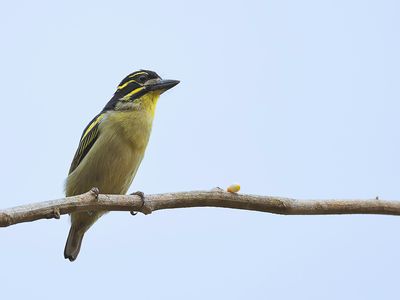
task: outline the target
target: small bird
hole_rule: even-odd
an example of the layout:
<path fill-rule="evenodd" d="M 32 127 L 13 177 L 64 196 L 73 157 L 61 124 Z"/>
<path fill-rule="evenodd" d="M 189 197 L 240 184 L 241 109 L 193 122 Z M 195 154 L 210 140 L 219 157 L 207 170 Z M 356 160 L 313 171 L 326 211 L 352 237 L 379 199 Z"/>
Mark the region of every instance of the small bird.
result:
<path fill-rule="evenodd" d="M 84 130 L 70 168 L 65 187 L 66 197 L 84 193 L 96 186 L 103 194 L 125 194 L 132 182 L 143 158 L 150 135 L 157 102 L 160 95 L 178 84 L 179 80 L 164 80 L 153 71 L 145 70 L 140 70 L 130 74 L 122 80 L 113 96 L 100 113 L 96 115 Z M 64 250 L 64 257 L 73 262 L 79 254 L 84 233 L 106 212 L 77 212 L 71 214 L 71 226 Z"/>

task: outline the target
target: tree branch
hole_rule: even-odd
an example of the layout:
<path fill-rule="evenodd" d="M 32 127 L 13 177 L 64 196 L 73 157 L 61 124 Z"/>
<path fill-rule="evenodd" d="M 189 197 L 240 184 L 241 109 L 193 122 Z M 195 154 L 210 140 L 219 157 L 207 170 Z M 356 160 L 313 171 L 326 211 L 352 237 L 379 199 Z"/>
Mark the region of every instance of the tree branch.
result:
<path fill-rule="evenodd" d="M 19 206 L 0 211 L 0 228 L 20 223 L 52 218 L 59 219 L 61 215 L 79 211 L 137 211 L 148 214 L 158 210 L 165 209 L 195 207 L 216 207 L 249 210 L 286 215 L 316 215 L 339 214 L 367 214 L 400 215 L 400 201 L 387 201 L 375 199 L 359 200 L 360 199 L 348 200 L 333 199 L 329 200 L 298 200 L 289 198 L 240 194 L 226 192 L 220 189 L 214 189 L 210 191 L 199 191 L 145 195 L 144 203 L 138 195 L 110 195 L 98 194 L 98 189 L 93 189 L 85 194 L 49 201 Z"/>

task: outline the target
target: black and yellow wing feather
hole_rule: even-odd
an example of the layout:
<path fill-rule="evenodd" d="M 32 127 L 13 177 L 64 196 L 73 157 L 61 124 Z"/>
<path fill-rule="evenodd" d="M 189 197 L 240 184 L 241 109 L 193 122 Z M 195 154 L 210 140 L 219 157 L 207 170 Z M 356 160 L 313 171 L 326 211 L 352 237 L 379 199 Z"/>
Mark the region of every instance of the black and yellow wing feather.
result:
<path fill-rule="evenodd" d="M 96 116 L 93 119 L 87 126 L 84 130 L 80 140 L 80 142 L 70 167 L 69 174 L 73 172 L 84 158 L 93 146 L 98 138 L 99 132 L 99 125 L 105 114 L 101 113 Z"/>

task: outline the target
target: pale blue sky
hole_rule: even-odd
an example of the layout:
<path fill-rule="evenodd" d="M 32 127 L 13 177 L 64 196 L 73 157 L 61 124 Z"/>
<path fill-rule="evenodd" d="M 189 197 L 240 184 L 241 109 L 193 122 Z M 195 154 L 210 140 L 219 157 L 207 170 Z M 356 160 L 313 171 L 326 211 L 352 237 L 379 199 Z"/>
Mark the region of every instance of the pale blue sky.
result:
<path fill-rule="evenodd" d="M 286 196 L 300 198 L 369 198 L 400 199 L 399 85 L 400 79 L 400 3 L 394 0 L 368 1 L 178 1 L 2 1 L 0 5 L 1 64 L 0 79 L 2 116 L 0 122 L 3 133 L 0 154 L 2 191 L 1 208 L 63 197 L 63 184 L 83 128 L 110 98 L 121 78 L 140 68 L 152 69 L 165 78 L 181 80 L 181 84 L 161 97 L 148 150 L 131 189 L 152 193 L 213 188 L 239 182 L 244 193 Z M 0 229 L 0 283 L 2 297 L 38 299 L 107 298 L 126 299 L 397 299 L 400 267 L 400 218 L 385 216 L 282 216 L 253 212 L 208 208 L 159 211 L 149 216 L 112 213 L 102 218 L 86 235 L 79 258 L 73 264 L 63 259 L 63 249 L 69 226 L 68 218 L 41 221 Z"/>

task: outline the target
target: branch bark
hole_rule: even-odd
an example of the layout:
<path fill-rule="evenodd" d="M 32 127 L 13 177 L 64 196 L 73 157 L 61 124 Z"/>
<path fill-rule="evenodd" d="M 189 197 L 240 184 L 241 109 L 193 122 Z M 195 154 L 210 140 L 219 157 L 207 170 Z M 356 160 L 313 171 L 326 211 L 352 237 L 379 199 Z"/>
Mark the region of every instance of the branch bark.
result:
<path fill-rule="evenodd" d="M 286 215 L 317 215 L 340 214 L 365 214 L 400 215 L 400 201 L 389 201 L 374 199 L 363 199 L 342 200 L 338 199 L 324 200 L 298 200 L 289 198 L 230 193 L 219 189 L 214 189 L 210 191 L 198 191 L 145 195 L 144 203 L 138 195 L 110 195 L 98 194 L 95 188 L 85 194 L 49 201 L 19 206 L 0 211 L 0 228 L 20 223 L 53 218 L 59 219 L 61 215 L 82 211 L 136 211 L 148 214 L 158 210 L 166 209 L 196 207 L 216 207 L 258 211 Z"/>

